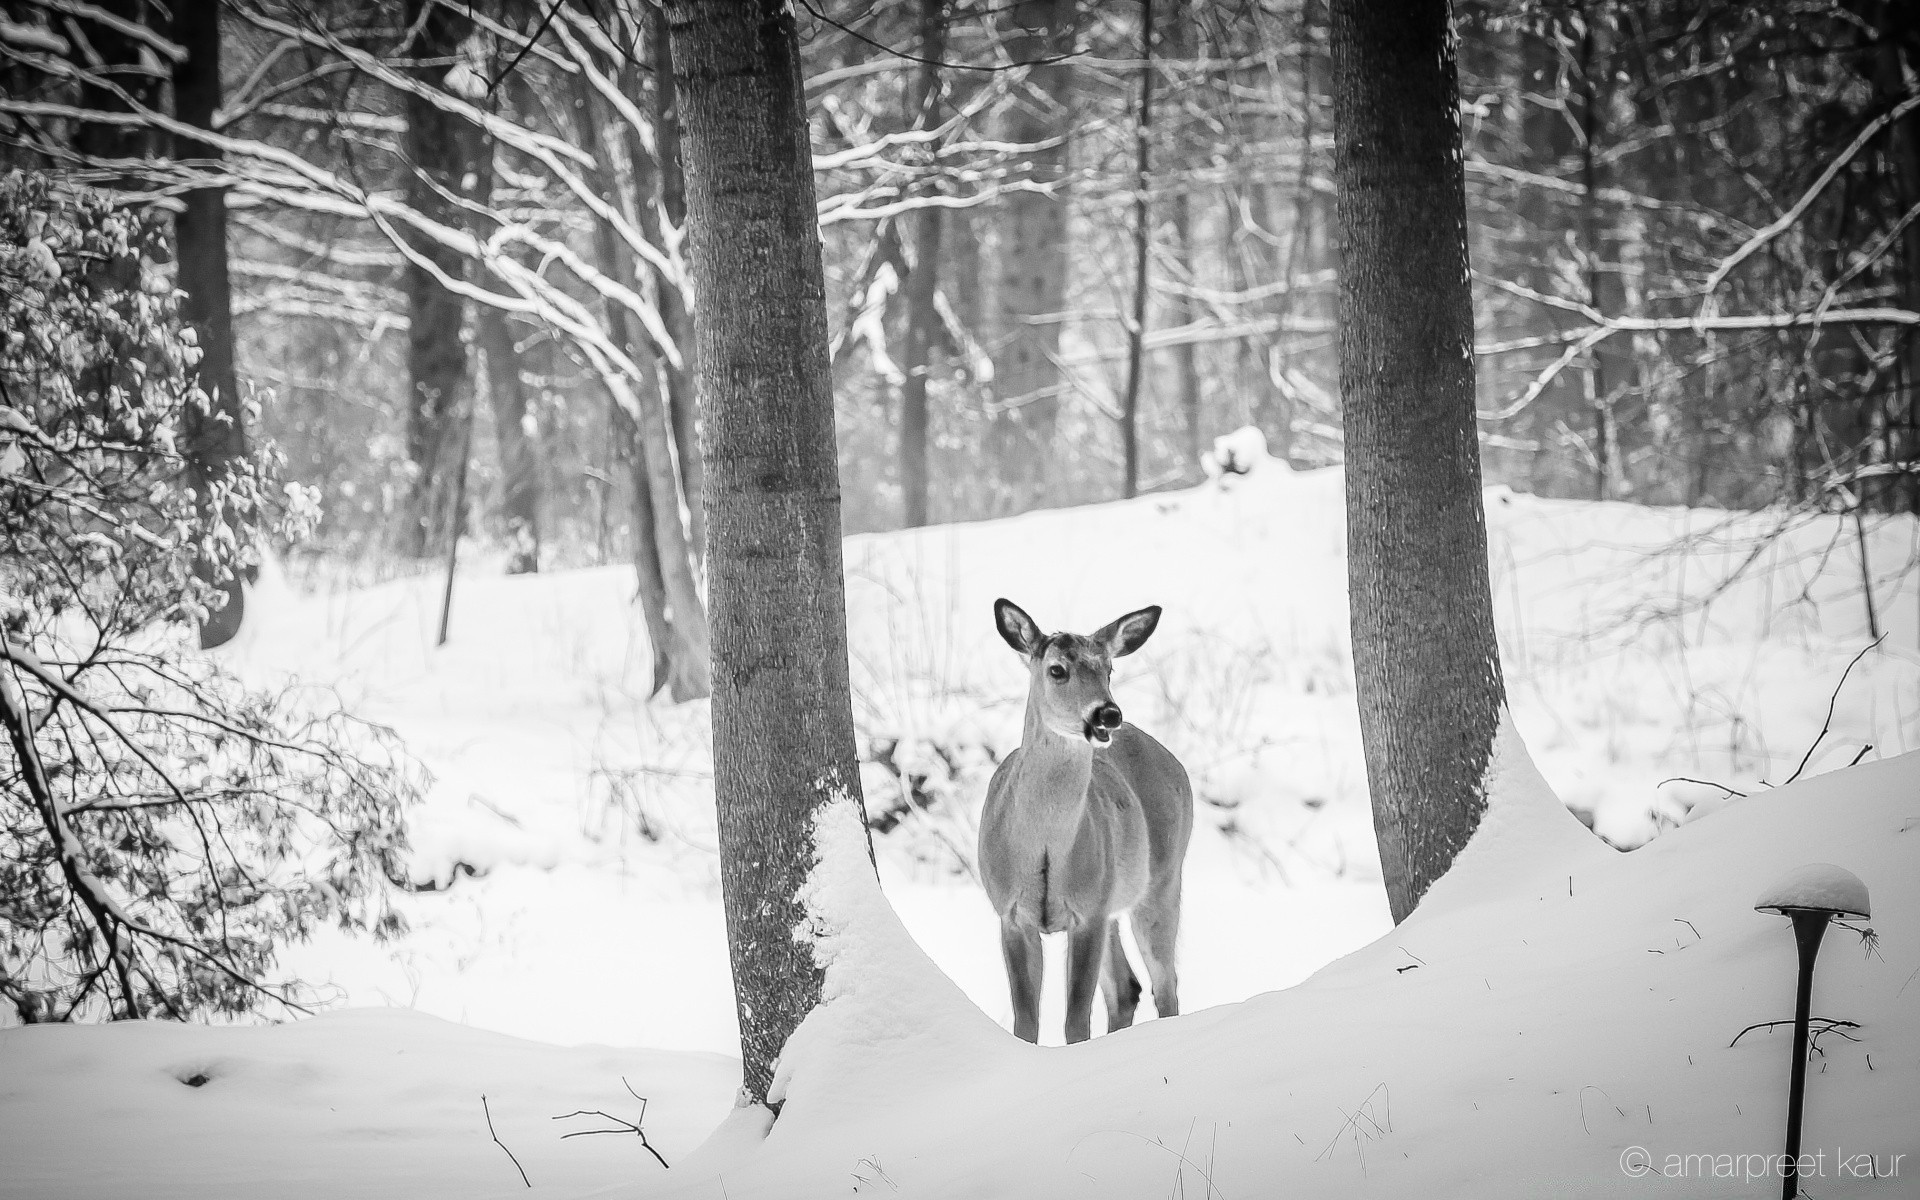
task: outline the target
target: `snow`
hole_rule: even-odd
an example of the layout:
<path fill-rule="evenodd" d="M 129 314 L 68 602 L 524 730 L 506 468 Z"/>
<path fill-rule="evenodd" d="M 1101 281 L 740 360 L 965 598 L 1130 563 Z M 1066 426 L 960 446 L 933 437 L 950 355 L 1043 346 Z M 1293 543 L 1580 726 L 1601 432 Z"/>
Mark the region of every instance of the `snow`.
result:
<path fill-rule="evenodd" d="M 1756 910 L 1785 914 L 1797 910 L 1823 911 L 1841 917 L 1867 919 L 1871 914 L 1868 891 L 1864 883 L 1852 873 L 1831 863 L 1816 862 L 1796 869 L 1767 887 L 1755 903 Z"/>
<path fill-rule="evenodd" d="M 994 522 L 849 539 L 846 551 L 856 720 L 932 800 L 877 840 L 878 889 L 849 802 L 828 806 L 818 832 L 824 852 L 804 895 L 828 991 L 779 1064 L 781 1115 L 735 1106 L 735 1031 L 715 858 L 706 707 L 646 703 L 649 658 L 624 567 L 503 579 L 482 561 L 458 582 L 450 645 L 434 649 L 438 577 L 301 592 L 269 570 L 228 659 L 255 678 L 295 678 L 398 730 L 438 777 L 413 826 L 411 933 L 387 948 L 324 933 L 288 961 L 352 1007 L 282 1026 L 189 1028 L 152 1023 L 0 1030 L 0 1196 L 385 1197 L 522 1193 L 518 1171 L 488 1136 L 478 1096 L 540 1194 L 741 1197 L 863 1194 L 1164 1197 L 1178 1195 L 1629 1195 L 1654 1186 L 1622 1169 L 1621 1155 L 1778 1153 L 1785 1093 L 1787 1036 L 1750 1025 L 1791 1015 L 1794 947 L 1784 923 L 1751 907 L 1764 884 L 1811 861 L 1838 863 L 1872 887 L 1881 916 L 1873 955 L 1836 930 L 1816 978 L 1815 1012 L 1861 1026 L 1828 1038 L 1809 1084 L 1807 1148 L 1908 1155 L 1893 1179 L 1809 1178 L 1814 1196 L 1910 1197 L 1920 1167 L 1920 1038 L 1912 995 L 1920 965 L 1920 737 L 1913 520 L 1869 529 L 1882 641 L 1835 687 L 1869 635 L 1851 521 L 1544 500 L 1489 488 L 1489 544 L 1509 703 L 1491 765 L 1486 823 L 1408 923 L 1390 928 L 1377 873 L 1348 652 L 1341 476 L 1254 459 L 1252 472 L 1188 491 Z M 1156 602 L 1166 613 L 1152 643 L 1117 665 L 1116 701 L 1187 763 L 1199 800 L 1180 951 L 1187 1013 L 1070 1047 L 1015 1042 L 992 912 L 948 847 L 967 847 L 992 759 L 1018 743 L 1025 678 L 992 629 L 991 600 L 1005 593 L 1067 630 Z M 671 1174 L 625 1134 L 561 1139 L 578 1108 L 639 1119 L 621 1076 L 650 1101 L 643 1124 Z M 1748 1180 L 1704 1177 L 1663 1189 L 1706 1197 L 1756 1194 Z M 871 810 L 895 776 L 872 762 L 863 771 Z M 1059 1041 L 1058 983 L 1043 1006 L 1043 1041 Z"/>

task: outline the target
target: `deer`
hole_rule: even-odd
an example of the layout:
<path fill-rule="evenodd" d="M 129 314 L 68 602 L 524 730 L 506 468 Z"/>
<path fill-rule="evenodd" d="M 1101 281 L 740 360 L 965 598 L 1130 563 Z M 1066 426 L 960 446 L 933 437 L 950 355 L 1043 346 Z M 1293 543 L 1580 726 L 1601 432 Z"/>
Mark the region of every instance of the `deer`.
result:
<path fill-rule="evenodd" d="M 1119 919 L 1130 920 L 1160 1018 L 1179 1013 L 1176 955 L 1183 867 L 1193 825 L 1192 785 L 1179 759 L 1147 733 L 1126 722 L 1111 693 L 1112 660 L 1137 651 L 1155 631 L 1162 611 L 1157 605 L 1128 613 L 1089 635 L 1042 632 L 1030 616 L 1010 600 L 998 599 L 993 610 L 999 635 L 1027 662 L 1029 685 L 1021 744 L 999 764 L 990 781 L 979 827 L 979 875 L 998 918 L 1017 1037 L 1037 1044 L 1039 1003 L 1043 971 L 1042 934 L 1067 934 L 1065 1039 L 1069 1044 L 1088 1040 L 1096 985 L 1105 997 L 1108 1033 L 1131 1026 L 1143 991 L 1122 947 Z"/>

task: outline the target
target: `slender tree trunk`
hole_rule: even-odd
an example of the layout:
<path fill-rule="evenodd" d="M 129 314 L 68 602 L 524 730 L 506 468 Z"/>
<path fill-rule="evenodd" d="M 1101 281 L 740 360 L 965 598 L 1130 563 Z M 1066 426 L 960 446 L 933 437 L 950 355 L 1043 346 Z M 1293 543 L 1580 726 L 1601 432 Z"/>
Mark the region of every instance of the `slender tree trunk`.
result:
<path fill-rule="evenodd" d="M 714 639 L 713 737 L 724 894 L 742 1039 L 743 1089 L 754 1101 L 766 1101 L 775 1057 L 820 996 L 822 969 L 795 935 L 806 915 L 797 893 L 815 862 L 814 815 L 834 801 L 860 803 L 848 674 L 839 494 L 821 250 L 795 18 L 785 0 L 672 0 L 667 9 L 681 99 L 708 458 L 709 567 Z"/>
<path fill-rule="evenodd" d="M 456 450 L 457 423 L 469 384 L 467 356 L 461 337 L 465 306 L 462 299 L 442 285 L 428 269 L 409 260 L 403 275 L 409 315 L 407 452 L 414 469 L 401 540 L 402 552 L 416 559 L 430 554 L 436 535 L 446 527 L 446 468 Z M 408 163 L 405 188 L 409 205 L 428 217 L 457 227 L 464 219 L 442 192 L 461 194 L 469 176 L 478 138 L 466 123 L 409 92 L 402 100 L 407 126 L 403 147 Z M 412 72 L 435 85 L 448 69 L 446 60 L 458 51 L 462 21 L 456 9 L 426 0 L 407 0 L 404 9 L 405 27 L 420 29 L 409 55 L 426 63 Z M 416 251 L 451 279 L 465 278 L 465 256 L 421 236 L 413 242 Z"/>
<path fill-rule="evenodd" d="M 1189 341 L 1173 348 L 1178 404 L 1183 429 L 1182 477 L 1198 478 L 1204 431 L 1201 380 L 1196 346 Z M 1192 206 L 1188 173 L 1193 161 L 1184 152 L 1177 157 L 1181 173 L 1169 213 L 1182 282 L 1190 287 L 1195 282 L 1197 254 L 1192 235 Z M 1167 57 L 1185 62 L 1195 57 L 1199 47 L 1196 26 L 1197 15 L 1196 0 L 1177 0 L 1168 32 L 1163 37 Z M 1183 292 L 1172 297 L 1168 321 L 1177 328 L 1194 322 L 1197 310 L 1193 297 Z"/>
<path fill-rule="evenodd" d="M 224 188 L 200 188 L 187 193 L 175 222 L 179 285 L 185 293 L 181 316 L 195 330 L 202 356 L 197 368 L 197 382 L 210 400 L 206 412 L 188 408 L 184 452 L 197 492 L 205 497 L 209 481 L 225 476 L 231 463 L 248 455 L 244 407 L 237 382 L 231 305 Z M 180 122 L 211 131 L 221 94 L 219 6 L 213 4 L 176 5 L 171 34 L 188 56 L 174 71 L 174 111 Z M 202 648 L 222 646 L 237 634 L 245 608 L 240 576 L 230 571 L 220 583 L 226 603 L 199 627 Z M 182 138 L 176 147 L 178 157 L 218 163 L 222 152 L 207 143 Z M 219 576 L 218 564 L 199 562 L 195 570 L 210 580 Z"/>
<path fill-rule="evenodd" d="M 936 303 L 944 212 L 940 207 L 928 207 L 912 215 L 913 260 L 907 282 L 907 317 L 901 402 L 899 462 L 903 504 L 902 519 L 906 527 L 925 526 L 929 519 L 928 435 L 929 431 L 928 391 L 933 344 L 939 330 Z M 909 98 L 908 125 L 928 129 L 939 125 L 940 68 L 933 64 L 943 58 L 945 45 L 946 0 L 920 0 L 919 43 L 922 62 Z"/>
<path fill-rule="evenodd" d="M 997 239 L 995 292 L 998 310 L 992 350 L 995 396 L 1001 405 L 992 435 L 992 449 L 1011 508 L 1016 511 L 1047 503 L 1051 460 L 1060 401 L 1061 373 L 1058 363 L 1061 328 L 1057 315 L 1065 309 L 1070 254 L 1066 189 L 1072 70 L 1067 63 L 1041 61 L 1072 50 L 1076 25 L 1076 0 L 1014 0 L 1003 9 L 1003 41 L 1012 60 L 1032 62 L 1007 109 L 1005 137 L 1011 143 L 1041 146 L 1023 157 L 1029 179 L 1055 185 L 1052 195 L 1021 191 L 1006 198 Z"/>
<path fill-rule="evenodd" d="M 505 313 L 491 306 L 481 306 L 477 313 L 477 341 L 484 357 L 488 396 L 493 416 L 502 482 L 501 511 L 509 544 L 508 574 L 537 573 L 541 548 L 539 459 L 536 438 L 528 432 L 529 400 L 522 372 L 514 331 Z"/>
<path fill-rule="evenodd" d="M 682 354 L 682 367 L 663 366 L 682 488 L 688 502 L 691 547 L 696 565 L 704 562 L 706 551 L 706 516 L 701 500 L 704 490 L 705 461 L 699 434 L 700 407 L 695 317 L 686 304 L 680 282 L 656 268 L 658 303 L 662 321 Z M 670 82 L 674 76 L 671 49 L 664 10 L 652 8 L 649 29 L 654 74 L 653 109 L 657 165 L 657 189 L 653 210 L 658 245 L 666 246 L 671 236 L 686 227 L 686 207 L 678 99 Z M 627 129 L 630 160 L 637 162 L 644 152 L 636 130 Z M 628 63 L 632 86 L 639 86 L 637 70 Z"/>
<path fill-rule="evenodd" d="M 86 38 L 84 49 L 75 38 L 72 54 L 76 64 L 103 76 L 149 109 L 159 109 L 160 82 L 142 63 L 143 42 L 108 23 L 82 16 L 74 23 Z M 87 121 L 76 123 L 75 144 L 82 155 L 134 160 L 146 157 L 154 150 L 151 130 L 139 125 Z M 89 82 L 80 87 L 80 107 L 89 111 L 128 112 L 130 107 L 111 89 Z M 96 7 L 111 16 L 134 25 L 148 25 L 152 8 L 142 0 L 97 0 Z M 136 171 L 112 174 L 110 186 L 132 190 L 142 187 Z M 211 85 L 218 92 L 217 75 Z"/>
<path fill-rule="evenodd" d="M 501 482 L 500 514 L 506 527 L 509 575 L 538 572 L 541 542 L 540 511 L 541 493 L 537 436 L 528 432 L 529 404 L 514 327 L 505 312 L 488 304 L 475 306 L 475 342 L 482 359 L 486 395 L 493 418 Z M 474 156 L 475 198 L 490 211 L 497 174 L 495 157 L 503 148 L 484 138 Z M 484 239 L 494 231 L 492 217 L 469 216 L 476 237 Z M 470 449 L 472 409 L 462 422 L 461 443 Z M 468 461 L 464 450 L 456 472 L 461 484 L 455 491 L 463 494 Z M 491 290 L 501 294 L 512 290 L 489 272 Z M 464 499 L 456 499 L 456 510 L 463 507 Z"/>
<path fill-rule="evenodd" d="M 710 695 L 710 653 L 705 612 L 699 600 L 687 529 L 682 523 L 680 481 L 673 468 L 672 436 L 660 387 L 658 362 L 650 345 L 643 345 L 625 311 L 610 301 L 606 304 L 608 334 L 646 377 L 630 381 L 640 414 L 629 413 L 613 394 L 613 427 L 619 435 L 620 458 L 631 467 L 637 594 L 653 651 L 653 692 L 665 686 L 676 703 Z M 640 148 L 622 138 L 623 153 L 615 154 L 613 140 L 604 136 L 598 97 L 584 80 L 576 80 L 574 101 L 583 143 L 614 165 L 600 174 L 601 185 L 636 223 L 646 194 L 652 190 L 651 159 L 630 156 Z M 602 272 L 638 288 L 637 270 L 631 253 L 607 221 L 594 222 L 595 250 Z M 698 498 L 689 498 L 688 508 L 698 508 Z"/>
<path fill-rule="evenodd" d="M 1504 695 L 1492 614 L 1474 402 L 1473 333 L 1457 89 L 1446 0 L 1333 0 L 1336 203 L 1341 234 L 1340 351 L 1347 461 L 1346 483 L 1353 656 L 1375 825 L 1392 915 L 1402 921 L 1473 834 L 1486 807 L 1485 779 Z"/>
<path fill-rule="evenodd" d="M 1128 334 L 1128 371 L 1122 406 L 1123 498 L 1132 498 L 1138 493 L 1140 466 L 1139 439 L 1139 408 L 1144 364 L 1143 359 L 1147 317 L 1151 238 L 1150 180 L 1153 79 L 1153 0 L 1143 0 L 1141 15 L 1141 38 L 1143 67 L 1135 127 L 1136 158 L 1133 244 L 1135 275 Z"/>

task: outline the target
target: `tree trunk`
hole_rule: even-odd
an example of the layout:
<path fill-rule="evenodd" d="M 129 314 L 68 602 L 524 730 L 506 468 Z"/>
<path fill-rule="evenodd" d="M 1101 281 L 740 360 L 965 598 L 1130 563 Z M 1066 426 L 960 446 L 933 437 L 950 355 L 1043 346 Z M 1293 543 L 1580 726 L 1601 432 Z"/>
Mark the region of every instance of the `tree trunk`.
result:
<path fill-rule="evenodd" d="M 1143 0 L 1141 15 L 1141 39 L 1143 67 L 1135 125 L 1136 158 L 1133 242 L 1135 276 L 1128 332 L 1128 366 L 1121 418 L 1123 471 L 1122 498 L 1133 498 L 1138 492 L 1140 468 L 1139 437 L 1139 406 L 1144 368 L 1144 341 L 1146 332 L 1151 230 L 1150 184 L 1153 77 L 1153 0 Z"/>
<path fill-rule="evenodd" d="M 188 407 L 184 453 L 197 492 L 204 498 L 210 481 L 226 475 L 230 464 L 248 455 L 244 405 L 237 385 L 231 305 L 224 188 L 202 188 L 187 192 L 175 223 L 179 285 L 185 293 L 180 315 L 195 330 L 202 356 L 197 367 L 197 382 L 209 399 L 206 413 Z M 176 5 L 172 28 L 173 39 L 188 52 L 173 72 L 175 113 L 180 122 L 211 131 L 221 94 L 219 6 L 213 4 Z M 198 631 L 202 649 L 223 645 L 237 634 L 245 608 L 240 576 L 229 571 L 218 584 L 225 596 L 225 606 L 210 614 Z M 217 163 L 222 152 L 207 143 L 181 138 L 176 147 L 177 157 Z M 219 577 L 221 564 L 197 562 L 195 571 L 211 581 Z"/>
<path fill-rule="evenodd" d="M 133 99 L 151 109 L 158 109 L 161 81 L 143 68 L 143 42 L 105 21 L 82 16 L 72 25 L 84 34 L 84 45 L 74 38 L 72 52 L 75 64 L 114 82 Z M 76 148 L 85 156 L 115 159 L 141 159 L 153 152 L 152 131 L 141 125 L 85 121 L 76 123 L 74 134 Z M 124 113 L 132 110 L 113 90 L 88 82 L 80 87 L 80 107 L 89 111 Z M 97 0 L 96 7 L 107 15 L 135 25 L 147 25 L 154 10 L 142 0 Z M 104 186 L 137 191 L 143 183 L 137 171 L 115 171 Z M 217 76 L 211 82 L 217 96 L 219 84 Z M 191 64 L 179 64 L 182 70 L 192 70 Z M 91 61 L 89 50 L 99 63 Z"/>
<path fill-rule="evenodd" d="M 446 525 L 445 468 L 457 451 L 457 425 L 469 383 L 466 352 L 461 336 L 465 305 L 461 298 L 443 286 L 428 269 L 410 260 L 403 272 L 409 319 L 407 452 L 414 469 L 401 538 L 401 552 L 416 559 L 428 555 Z M 462 194 L 479 137 L 466 123 L 409 92 L 402 98 L 407 127 L 403 143 L 407 166 L 405 189 L 408 204 L 431 219 L 457 227 L 466 219 L 441 193 Z M 420 30 L 409 55 L 427 64 L 413 69 L 415 76 L 437 87 L 459 45 L 461 20 L 456 9 L 428 0 L 406 0 L 405 28 Z M 465 278 L 465 257 L 422 236 L 410 238 L 416 252 L 453 280 Z"/>
<path fill-rule="evenodd" d="M 944 212 L 940 207 L 928 207 L 913 214 L 913 259 L 907 281 L 907 316 L 901 401 L 899 453 L 903 524 L 909 528 L 927 525 L 929 518 L 928 434 L 929 430 L 928 390 L 933 344 L 938 332 L 936 301 Z M 933 64 L 944 57 L 946 0 L 921 0 L 919 38 L 922 62 L 909 98 L 908 126 L 929 129 L 939 125 L 940 68 Z"/>
<path fill-rule="evenodd" d="M 1173 348 L 1178 403 L 1182 425 L 1182 479 L 1199 478 L 1204 431 L 1201 382 L 1196 346 L 1188 341 Z M 1190 287 L 1196 282 L 1196 249 L 1193 243 L 1190 169 L 1193 161 L 1185 154 L 1176 155 L 1180 174 L 1168 208 L 1182 283 Z M 1195 57 L 1199 47 L 1196 26 L 1198 17 L 1197 0 L 1178 0 L 1165 37 L 1165 56 L 1183 63 Z M 1170 324 L 1177 328 L 1194 322 L 1197 312 L 1193 297 L 1183 292 L 1171 297 Z M 1192 71 L 1191 67 L 1181 66 L 1175 71 Z"/>
<path fill-rule="evenodd" d="M 793 11 L 783 0 L 672 0 L 667 9 L 681 99 L 708 463 L 709 569 L 714 638 L 713 737 L 723 883 L 742 1042 L 743 1089 L 754 1101 L 766 1101 L 775 1058 L 798 1023 L 819 1000 L 823 971 L 795 935 L 806 915 L 797 893 L 815 863 L 814 815 L 834 801 L 860 803 L 847 659 L 839 493 L 822 261 L 800 59 Z"/>
<path fill-rule="evenodd" d="M 699 434 L 700 409 L 694 317 L 685 301 L 679 281 L 655 268 L 660 317 L 683 357 L 679 369 L 662 363 L 682 489 L 688 500 L 690 544 L 696 565 L 704 562 L 706 551 L 706 518 L 703 503 L 705 465 Z M 664 10 L 652 8 L 648 24 L 654 72 L 653 109 L 657 165 L 657 191 L 652 205 L 658 246 L 668 246 L 670 233 L 685 228 L 686 212 L 679 111 L 675 89 L 667 83 L 674 77 L 671 49 Z M 644 152 L 637 131 L 628 127 L 629 160 L 637 163 Z M 639 84 L 639 71 L 630 62 L 624 69 L 633 95 Z"/>
<path fill-rule="evenodd" d="M 1476 830 L 1486 805 L 1485 779 L 1504 694 L 1492 613 L 1474 403 L 1473 328 L 1456 78 L 1445 0 L 1333 0 L 1336 205 L 1341 233 L 1340 352 L 1347 462 L 1346 486 L 1353 656 L 1374 819 L 1392 915 L 1403 920 Z"/>
<path fill-rule="evenodd" d="M 634 550 L 637 590 L 653 653 L 652 693 L 667 688 L 673 701 L 682 702 L 710 695 L 710 651 L 705 610 L 700 604 L 686 527 L 682 526 L 680 480 L 674 472 L 672 442 L 653 346 L 641 343 L 625 310 L 608 300 L 604 311 L 610 338 L 646 377 L 629 381 L 640 412 L 628 412 L 610 389 L 620 459 L 629 465 L 633 490 Z M 622 152 L 615 155 L 613 139 L 604 136 L 598 97 L 584 79 L 576 79 L 574 101 L 582 143 L 611 165 L 599 174 L 600 186 L 635 224 L 653 180 L 638 177 L 652 165 L 634 142 L 622 138 Z M 640 291 L 632 253 L 609 223 L 596 219 L 593 231 L 597 258 L 601 272 Z M 698 497 L 687 497 L 689 510 L 699 508 Z"/>
<path fill-rule="evenodd" d="M 995 289 L 998 312 L 992 352 L 995 397 L 1002 406 L 995 421 L 992 443 L 1008 505 L 1016 512 L 1047 502 L 1050 461 L 1060 401 L 1061 373 L 1058 365 L 1061 325 L 1056 316 L 1065 309 L 1069 259 L 1066 189 L 1072 68 L 1066 63 L 1041 62 L 1029 67 L 1007 110 L 1005 140 L 1025 145 L 1061 140 L 1022 156 L 1028 179 L 1054 185 L 1053 195 L 1017 191 L 1006 198 L 997 244 Z M 1003 40 L 1012 60 L 1033 62 L 1072 51 L 1075 36 L 1076 0 L 1014 0 L 1005 10 Z M 1034 317 L 1056 317 L 1036 324 Z"/>
<path fill-rule="evenodd" d="M 484 305 L 477 312 L 477 339 L 484 358 L 488 394 L 494 422 L 502 484 L 501 509 L 509 547 L 508 574 L 538 573 L 542 532 L 539 517 L 540 483 L 537 441 L 526 429 L 530 403 L 522 374 L 514 331 L 504 311 Z"/>

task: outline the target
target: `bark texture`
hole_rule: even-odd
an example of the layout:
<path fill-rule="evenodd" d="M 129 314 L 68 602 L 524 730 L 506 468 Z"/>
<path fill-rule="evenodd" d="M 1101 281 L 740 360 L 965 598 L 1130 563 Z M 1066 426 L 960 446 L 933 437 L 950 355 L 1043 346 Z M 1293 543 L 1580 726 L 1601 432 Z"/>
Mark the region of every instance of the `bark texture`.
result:
<path fill-rule="evenodd" d="M 184 453 L 198 493 L 205 495 L 205 481 L 224 475 L 228 464 L 247 455 L 245 415 L 236 375 L 228 258 L 225 190 L 203 187 L 186 193 L 175 226 L 179 285 L 185 293 L 181 311 L 183 319 L 195 329 L 202 356 L 197 368 L 198 384 L 210 399 L 206 414 L 188 409 Z M 219 7 L 213 4 L 184 4 L 174 7 L 172 38 L 188 52 L 174 72 L 175 113 L 180 121 L 210 131 L 221 96 Z M 230 574 L 222 585 L 226 603 L 199 627 L 200 646 L 210 648 L 225 644 L 237 634 L 243 616 L 244 594 L 239 576 Z M 218 161 L 222 152 L 203 142 L 180 138 L 175 149 L 180 158 Z M 201 562 L 196 569 L 211 578 L 215 564 Z"/>
<path fill-rule="evenodd" d="M 1060 402 L 1060 322 L 1034 320 L 1064 311 L 1069 263 L 1066 182 L 1069 164 L 1067 140 L 1073 72 L 1068 63 L 1038 62 L 1073 49 L 1077 0 L 1012 0 L 1001 19 L 1004 44 L 1012 60 L 1031 62 L 1009 108 L 1004 136 L 1009 142 L 1040 147 L 1023 156 L 1027 179 L 1055 185 L 1053 193 L 1015 192 L 1006 198 L 999 235 L 995 289 L 998 312 L 992 350 L 995 395 L 1004 408 L 998 415 L 993 446 L 1010 506 L 1016 511 L 1043 504 L 1047 498 L 1048 466 Z"/>
<path fill-rule="evenodd" d="M 839 494 L 820 238 L 795 22 L 785 0 L 674 0 L 667 7 L 680 100 L 695 292 L 699 306 L 700 388 L 706 407 L 707 499 L 714 666 L 713 737 L 724 894 L 742 1041 L 743 1087 L 754 1100 L 765 1101 L 776 1058 L 794 1028 L 819 999 L 823 973 L 795 934 L 805 916 L 795 894 L 815 862 L 813 815 L 837 798 L 859 799 L 848 676 Z"/>
<path fill-rule="evenodd" d="M 1402 921 L 1470 838 L 1485 811 L 1485 778 L 1504 694 L 1493 621 L 1474 402 L 1473 333 L 1456 76 L 1446 0 L 1336 0 L 1331 6 L 1334 63 L 1336 204 L 1343 245 L 1340 268 L 1340 353 L 1347 463 L 1346 492 L 1353 654 L 1374 819 L 1392 915 Z"/>
<path fill-rule="evenodd" d="M 465 302 L 439 282 L 432 270 L 410 260 L 403 273 L 409 318 L 408 351 L 409 387 L 407 431 L 408 458 L 415 468 L 401 538 L 402 552 L 416 558 L 428 555 L 446 528 L 451 461 L 458 452 L 458 422 L 469 383 L 467 355 L 461 336 Z M 408 163 L 405 186 L 408 205 L 432 219 L 457 227 L 465 219 L 447 195 L 461 195 L 470 175 L 478 135 L 466 122 L 409 93 L 402 100 L 407 124 L 403 147 Z M 406 0 L 405 27 L 419 31 L 408 53 L 419 65 L 412 70 L 423 79 L 438 86 L 458 48 L 464 22 L 457 9 L 427 0 Z M 422 236 L 415 243 L 415 251 L 451 279 L 465 278 L 465 256 Z"/>

